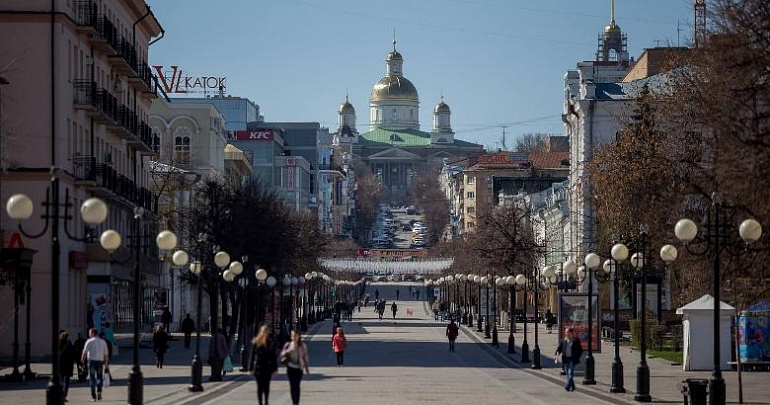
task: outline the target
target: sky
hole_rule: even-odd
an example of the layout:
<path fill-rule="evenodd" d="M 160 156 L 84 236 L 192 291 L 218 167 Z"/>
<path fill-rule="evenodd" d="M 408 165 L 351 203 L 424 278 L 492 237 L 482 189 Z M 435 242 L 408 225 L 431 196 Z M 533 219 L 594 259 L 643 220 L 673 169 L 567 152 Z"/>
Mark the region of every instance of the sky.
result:
<path fill-rule="evenodd" d="M 150 65 L 178 65 L 185 75 L 226 77 L 226 94 L 247 98 L 258 104 L 266 122 L 317 122 L 333 131 L 337 129 L 337 110 L 347 95 L 356 110 L 358 132 L 369 130 L 369 96 L 373 85 L 385 74 L 385 60 L 395 36 L 397 50 L 404 56 L 403 75 L 416 86 L 420 99 L 420 122 L 422 131 L 431 131 L 433 109 L 442 96 L 452 110 L 451 122 L 456 138 L 485 145 L 490 150 L 501 148 L 504 132 L 507 149 L 514 149 L 516 138 L 524 134 L 543 133 L 561 135 L 565 71 L 575 68 L 578 61 L 594 60 L 598 35 L 610 21 L 610 0 L 387 0 L 147 0 L 166 35 L 150 47 Z M 692 36 L 693 0 L 615 0 L 615 21 L 627 35 L 629 55 L 636 59 L 646 47 L 688 45 Z"/>

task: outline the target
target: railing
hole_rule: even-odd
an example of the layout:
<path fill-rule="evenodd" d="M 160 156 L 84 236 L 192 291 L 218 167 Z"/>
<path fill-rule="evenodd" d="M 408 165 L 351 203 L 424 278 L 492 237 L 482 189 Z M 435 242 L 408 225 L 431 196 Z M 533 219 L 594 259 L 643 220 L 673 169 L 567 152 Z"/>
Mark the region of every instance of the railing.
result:
<path fill-rule="evenodd" d="M 149 89 L 153 90 L 153 76 L 151 67 L 144 61 L 140 61 L 137 65 L 135 69 L 137 73 L 136 77 L 140 78 Z"/>
<path fill-rule="evenodd" d="M 138 60 L 136 51 L 134 46 L 124 37 L 121 35 L 117 41 L 117 56 L 121 57 L 130 67 L 133 71 L 137 71 L 138 67 Z"/>
<path fill-rule="evenodd" d="M 96 92 L 97 88 L 95 82 L 85 79 L 78 79 L 73 82 L 74 92 L 74 98 L 73 102 L 76 104 L 97 106 L 96 97 Z"/>
<path fill-rule="evenodd" d="M 106 42 L 109 46 L 116 50 L 118 49 L 120 36 L 119 36 L 117 28 L 114 25 L 108 18 L 102 15 L 98 17 L 98 21 L 97 30 L 99 38 Z"/>
<path fill-rule="evenodd" d="M 75 11 L 75 20 L 78 26 L 85 27 L 90 27 L 98 31 L 98 7 L 94 0 L 79 0 L 73 3 L 73 8 Z"/>

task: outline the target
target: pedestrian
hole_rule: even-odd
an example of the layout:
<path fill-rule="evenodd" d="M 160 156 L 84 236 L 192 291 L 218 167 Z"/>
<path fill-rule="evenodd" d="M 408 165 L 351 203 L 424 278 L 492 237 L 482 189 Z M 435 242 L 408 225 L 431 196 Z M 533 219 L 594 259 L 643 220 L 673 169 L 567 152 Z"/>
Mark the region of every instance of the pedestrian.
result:
<path fill-rule="evenodd" d="M 565 389 L 568 391 L 575 391 L 574 376 L 574 368 L 579 362 L 583 351 L 581 342 L 574 334 L 574 330 L 571 328 L 567 328 L 565 332 L 565 336 L 557 349 L 555 354 L 560 357 L 561 360 L 564 365 L 566 373 L 566 378 Z"/>
<path fill-rule="evenodd" d="M 287 369 L 287 375 L 289 380 L 291 397 L 293 405 L 299 405 L 300 395 L 300 385 L 303 374 L 303 369 L 305 374 L 309 374 L 309 360 L 307 347 L 302 341 L 300 331 L 294 330 L 291 337 L 291 341 L 287 342 L 284 346 L 281 352 L 281 358 L 283 363 L 285 358 Z"/>
<path fill-rule="evenodd" d="M 75 358 L 77 368 L 78 376 L 78 381 L 83 383 L 86 379 L 88 374 L 86 365 L 81 361 L 80 353 L 82 353 L 85 345 L 86 341 L 81 332 L 78 332 L 78 337 L 73 344 L 76 355 Z"/>
<path fill-rule="evenodd" d="M 163 311 L 161 317 L 161 321 L 163 324 L 165 332 L 166 331 L 170 331 L 170 327 L 173 319 L 173 315 L 172 314 L 166 306 Z"/>
<path fill-rule="evenodd" d="M 209 364 L 211 368 L 211 376 L 209 381 L 222 381 L 224 361 L 229 352 L 227 342 L 221 327 L 217 327 L 210 342 L 209 349 Z"/>
<path fill-rule="evenodd" d="M 393 302 L 391 306 L 391 310 L 393 315 L 393 319 L 396 319 L 396 315 L 398 308 L 398 307 L 396 303 L 397 302 Z"/>
<path fill-rule="evenodd" d="M 270 386 L 272 375 L 277 374 L 277 366 L 275 346 L 271 335 L 271 331 L 269 325 L 262 325 L 258 333 L 252 341 L 253 348 L 252 351 L 252 368 L 257 386 L 257 395 L 259 405 L 268 405 Z"/>
<path fill-rule="evenodd" d="M 156 356 L 156 368 L 163 368 L 165 354 L 168 349 L 168 334 L 166 333 L 163 325 L 158 325 L 154 334 L 153 335 L 153 350 Z"/>
<path fill-rule="evenodd" d="M 86 342 L 81 357 L 81 361 L 87 364 L 89 374 L 91 398 L 93 402 L 102 399 L 102 392 L 104 373 L 109 371 L 109 355 L 107 343 L 97 335 L 97 331 L 94 327 L 89 330 L 89 338 Z"/>
<path fill-rule="evenodd" d="M 385 300 L 383 300 L 378 303 L 377 310 L 379 316 L 379 320 L 382 320 L 385 308 Z"/>
<path fill-rule="evenodd" d="M 454 352 L 455 350 L 455 341 L 459 334 L 459 330 L 457 325 L 454 320 L 455 319 L 450 319 L 450 321 L 446 328 L 445 333 L 448 339 L 449 345 L 449 351 Z"/>
<path fill-rule="evenodd" d="M 344 362 L 344 354 L 347 344 L 347 340 L 342 329 L 338 327 L 335 335 L 332 342 L 332 346 L 335 353 L 336 354 L 337 364 L 338 367 L 342 367 Z"/>
<path fill-rule="evenodd" d="M 74 347 L 70 341 L 69 336 L 70 338 L 69 332 L 62 330 L 59 335 L 59 373 L 61 377 L 61 381 L 63 388 L 64 400 L 66 403 L 70 384 L 70 380 L 73 375 L 73 371 L 74 365 L 78 356 L 75 351 Z"/>
<path fill-rule="evenodd" d="M 555 317 L 550 308 L 549 307 L 546 311 L 545 316 L 546 329 L 549 335 L 552 333 L 552 328 L 555 323 Z"/>
<path fill-rule="evenodd" d="M 184 346 L 186 349 L 190 349 L 190 344 L 191 336 L 195 329 L 195 324 L 191 317 L 189 313 L 188 313 L 182 322 L 181 329 L 184 334 Z"/>
<path fill-rule="evenodd" d="M 376 288 L 374 293 L 375 295 L 375 300 L 378 300 L 379 298 L 379 290 L 377 289 Z"/>

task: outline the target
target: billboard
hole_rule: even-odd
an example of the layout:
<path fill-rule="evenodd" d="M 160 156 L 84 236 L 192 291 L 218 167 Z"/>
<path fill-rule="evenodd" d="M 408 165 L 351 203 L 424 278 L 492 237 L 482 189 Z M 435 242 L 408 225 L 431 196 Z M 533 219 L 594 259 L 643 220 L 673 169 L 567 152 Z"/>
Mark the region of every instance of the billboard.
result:
<path fill-rule="evenodd" d="M 572 328 L 575 334 L 580 340 L 584 350 L 588 350 L 588 302 L 589 296 L 585 293 L 561 293 L 559 297 L 559 335 L 560 341 L 564 336 L 564 331 L 568 328 Z M 593 318 L 591 327 L 592 333 L 592 351 L 597 352 L 601 351 L 601 341 L 599 331 L 600 324 L 599 313 L 599 302 L 598 295 L 591 294 Z"/>
<path fill-rule="evenodd" d="M 271 129 L 260 129 L 258 130 L 240 130 L 234 131 L 235 139 L 238 140 L 261 141 L 274 140 L 274 131 Z"/>

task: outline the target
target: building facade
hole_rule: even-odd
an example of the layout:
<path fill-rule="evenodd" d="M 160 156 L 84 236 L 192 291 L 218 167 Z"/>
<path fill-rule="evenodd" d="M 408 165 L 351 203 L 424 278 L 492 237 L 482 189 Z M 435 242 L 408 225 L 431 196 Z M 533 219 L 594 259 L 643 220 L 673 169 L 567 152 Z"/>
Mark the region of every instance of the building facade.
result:
<path fill-rule="evenodd" d="M 0 66 L 8 66 L 2 91 L 2 170 L 0 177 L 2 200 L 16 193 L 27 194 L 35 202 L 35 214 L 22 225 L 31 234 L 42 232 L 37 239 L 21 235 L 22 245 L 35 250 L 31 267 L 30 321 L 35 331 L 30 338 L 32 357 L 51 356 L 52 327 L 67 329 L 74 336 L 92 326 L 102 330 L 127 328 L 134 323 L 132 312 L 136 305 L 145 308 L 144 319 L 150 319 L 161 283 L 161 268 L 148 262 L 142 262 L 145 295 L 137 303 L 133 298 L 132 265 L 120 265 L 98 245 L 92 236 L 105 229 L 114 229 L 125 236 L 131 234 L 134 208 L 141 208 L 151 216 L 157 210 L 150 189 L 149 159 L 153 154 L 149 116 L 151 102 L 156 96 L 157 84 L 147 63 L 148 49 L 153 38 L 158 38 L 164 30 L 143 0 L 63 1 L 24 0 L 4 2 L 0 17 L 0 38 L 25 38 L 0 41 Z M 99 229 L 88 229 L 74 210 L 89 197 L 99 197 L 107 203 L 110 214 Z M 0 331 L 0 357 L 11 353 L 14 328 L 2 327 Z M 13 313 L 12 289 L 0 289 L 0 310 L 6 314 Z M 45 199 L 51 203 L 59 203 L 59 221 L 41 218 Z M 3 215 L 2 227 L 4 235 L 19 240 L 15 224 Z M 58 325 L 52 324 L 51 311 L 53 297 L 59 320 Z M 57 255 L 52 241 L 59 237 L 61 250 Z M 22 317 L 19 328 L 24 332 L 26 321 Z M 52 279 L 60 286 L 54 293 Z M 11 318 L 4 318 L 2 324 L 11 324 Z M 2 249 L 10 249 L 5 238 Z"/>
<path fill-rule="evenodd" d="M 340 123 L 337 131 L 340 141 L 351 142 L 353 158 L 363 160 L 382 183 L 386 192 L 386 204 L 407 205 L 410 201 L 410 189 L 414 178 L 430 168 L 441 168 L 445 159 L 452 161 L 482 154 L 484 150 L 482 146 L 455 138 L 451 125 L 451 110 L 442 97 L 434 108 L 432 132 L 421 132 L 419 118 L 419 97 L 416 87 L 403 75 L 403 56 L 397 51 L 394 40 L 392 51 L 386 56 L 386 74 L 379 79 L 372 89 L 369 100 L 369 131 L 359 133 L 356 129 L 356 111 L 347 99 L 339 109 Z"/>

